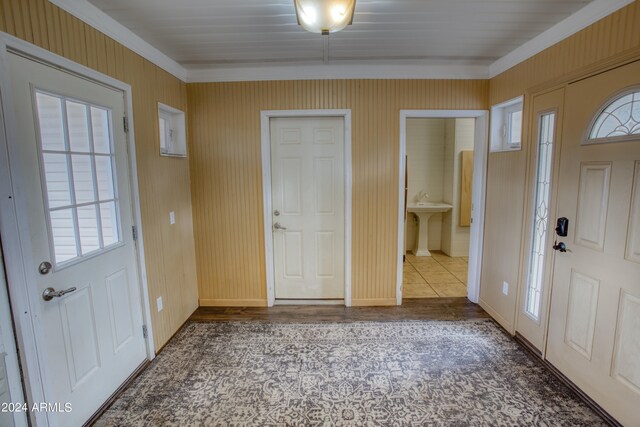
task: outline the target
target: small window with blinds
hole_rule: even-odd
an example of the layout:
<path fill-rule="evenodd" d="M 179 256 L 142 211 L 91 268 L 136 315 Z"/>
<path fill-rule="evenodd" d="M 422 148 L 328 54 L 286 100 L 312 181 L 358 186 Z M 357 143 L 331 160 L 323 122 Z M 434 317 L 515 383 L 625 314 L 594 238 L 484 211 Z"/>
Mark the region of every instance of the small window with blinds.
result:
<path fill-rule="evenodd" d="M 110 109 L 47 92 L 35 90 L 39 135 L 42 186 L 44 191 L 52 251 L 56 266 L 67 265 L 86 257 L 95 255 L 122 242 L 119 223 L 117 189 L 115 182 L 115 161 Z"/>

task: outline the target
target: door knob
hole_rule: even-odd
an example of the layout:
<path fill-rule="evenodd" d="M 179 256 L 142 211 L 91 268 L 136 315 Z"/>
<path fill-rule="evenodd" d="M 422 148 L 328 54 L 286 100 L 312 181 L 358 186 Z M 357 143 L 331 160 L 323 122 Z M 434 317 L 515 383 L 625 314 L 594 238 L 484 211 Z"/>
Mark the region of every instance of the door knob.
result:
<path fill-rule="evenodd" d="M 281 226 L 279 222 L 276 222 L 274 225 L 274 229 L 279 230 L 285 230 L 288 228 Z"/>
<path fill-rule="evenodd" d="M 64 290 L 58 291 L 51 287 L 47 287 L 43 292 L 42 296 L 45 301 L 50 301 L 54 298 L 58 297 L 62 297 L 64 295 L 75 291 L 77 287 L 72 287 Z"/>
<path fill-rule="evenodd" d="M 566 245 L 564 242 L 561 242 L 557 243 L 557 242 L 553 245 L 553 249 L 560 252 L 567 252 Z"/>

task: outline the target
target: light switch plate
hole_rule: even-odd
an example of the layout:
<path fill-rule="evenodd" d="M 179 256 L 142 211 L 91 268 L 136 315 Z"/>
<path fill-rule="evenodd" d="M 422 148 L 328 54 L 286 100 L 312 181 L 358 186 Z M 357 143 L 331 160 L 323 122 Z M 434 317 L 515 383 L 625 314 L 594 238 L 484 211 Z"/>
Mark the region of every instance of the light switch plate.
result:
<path fill-rule="evenodd" d="M 163 310 L 163 301 L 161 296 L 157 298 L 157 311 L 159 312 Z"/>
<path fill-rule="evenodd" d="M 502 291 L 504 295 L 508 295 L 509 291 L 509 283 L 505 281 L 504 280 Z"/>
<path fill-rule="evenodd" d="M 174 211 L 171 211 L 169 217 L 170 215 L 170 223 L 171 225 L 175 224 L 175 215 Z"/>

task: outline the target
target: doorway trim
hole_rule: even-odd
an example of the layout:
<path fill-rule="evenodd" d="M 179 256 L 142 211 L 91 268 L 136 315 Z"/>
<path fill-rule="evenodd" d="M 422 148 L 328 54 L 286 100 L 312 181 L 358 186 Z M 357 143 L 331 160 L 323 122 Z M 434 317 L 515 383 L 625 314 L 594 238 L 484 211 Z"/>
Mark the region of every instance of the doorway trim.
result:
<path fill-rule="evenodd" d="M 345 226 L 345 284 L 344 303 L 347 308 L 351 306 L 352 239 L 352 140 L 351 109 L 304 109 L 302 110 L 261 110 L 261 149 L 262 171 L 263 207 L 267 297 L 267 303 L 270 308 L 275 304 L 275 282 L 274 259 L 272 226 L 273 222 L 272 207 L 270 118 L 280 118 L 342 117 L 344 121 L 344 144 Z M 319 300 L 307 300 L 310 305 L 317 304 Z"/>
<path fill-rule="evenodd" d="M 16 118 L 13 109 L 13 98 L 9 72 L 9 53 L 15 53 L 123 93 L 125 98 L 125 114 L 129 123 L 127 137 L 129 172 L 131 176 L 132 222 L 136 227 L 137 235 L 136 247 L 138 274 L 142 307 L 143 321 L 147 328 L 146 346 L 147 360 L 153 360 L 155 353 L 144 251 L 144 242 L 138 183 L 133 112 L 132 89 L 130 85 L 3 32 L 0 32 L 0 216 L 0 232 L 4 251 L 5 265 L 16 334 L 16 340 L 20 349 L 20 362 L 23 368 L 25 388 L 28 402 L 45 402 L 45 391 L 48 387 L 47 374 L 42 369 L 39 358 L 38 348 L 44 349 L 44 338 L 32 316 L 32 305 L 34 301 L 30 300 L 28 289 L 29 278 L 22 254 L 29 252 L 30 243 L 20 239 L 20 229 L 24 233 L 28 233 L 26 222 L 17 216 L 18 206 L 22 209 L 26 209 L 23 199 L 16 200 L 13 196 L 14 190 L 20 187 L 22 176 L 10 173 L 9 153 L 13 150 L 11 141 L 16 141 Z M 49 421 L 46 412 L 29 412 L 32 422 L 36 425 L 48 425 Z"/>
<path fill-rule="evenodd" d="M 472 203 L 473 209 L 469 257 L 473 262 L 469 264 L 468 288 L 468 299 L 475 303 L 479 301 L 484 231 L 488 151 L 489 145 L 488 132 L 489 128 L 488 123 L 489 111 L 483 110 L 400 110 L 400 131 L 398 196 L 398 246 L 396 295 L 397 305 L 402 305 L 402 282 L 403 276 L 404 232 L 405 226 L 404 222 L 405 198 L 404 194 L 406 165 L 406 126 L 408 118 L 475 118 L 474 147 L 474 169 L 472 185 Z"/>

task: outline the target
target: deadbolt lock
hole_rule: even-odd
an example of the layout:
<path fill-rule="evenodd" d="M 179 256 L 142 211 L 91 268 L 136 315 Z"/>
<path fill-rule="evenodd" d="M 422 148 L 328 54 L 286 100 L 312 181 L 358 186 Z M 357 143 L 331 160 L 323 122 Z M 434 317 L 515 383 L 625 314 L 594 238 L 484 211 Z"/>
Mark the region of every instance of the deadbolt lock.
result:
<path fill-rule="evenodd" d="M 50 262 L 46 261 L 45 261 L 41 263 L 38 268 L 39 272 L 41 275 L 45 275 L 49 273 L 51 270 L 52 266 Z"/>

